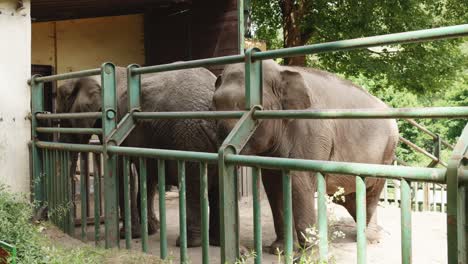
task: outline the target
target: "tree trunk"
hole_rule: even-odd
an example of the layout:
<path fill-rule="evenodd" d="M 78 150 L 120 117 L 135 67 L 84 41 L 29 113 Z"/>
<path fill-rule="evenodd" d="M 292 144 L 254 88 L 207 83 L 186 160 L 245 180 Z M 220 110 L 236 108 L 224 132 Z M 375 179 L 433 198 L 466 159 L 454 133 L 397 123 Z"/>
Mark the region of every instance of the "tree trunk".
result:
<path fill-rule="evenodd" d="M 284 47 L 292 47 L 304 45 L 307 41 L 307 39 L 303 39 L 300 24 L 302 18 L 304 6 L 303 0 L 299 0 L 295 5 L 293 0 L 280 0 L 280 6 L 282 11 L 283 21 L 284 43 Z M 306 66 L 305 56 L 298 56 L 296 57 L 285 58 L 285 65 Z"/>

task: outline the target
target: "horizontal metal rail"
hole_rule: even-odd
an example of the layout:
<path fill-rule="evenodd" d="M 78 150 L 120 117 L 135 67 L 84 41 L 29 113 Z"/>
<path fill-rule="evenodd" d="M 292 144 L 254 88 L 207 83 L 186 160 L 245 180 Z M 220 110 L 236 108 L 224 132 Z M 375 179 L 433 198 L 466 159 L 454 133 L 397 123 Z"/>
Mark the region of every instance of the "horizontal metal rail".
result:
<path fill-rule="evenodd" d="M 407 119 L 404 121 L 406 121 L 415 127 L 424 132 L 428 135 L 432 137 L 433 139 L 437 139 L 438 135 L 434 133 L 422 125 L 416 122 L 415 120 L 411 119 Z M 441 139 L 441 143 L 447 147 L 452 150 L 454 149 L 454 146 L 445 140 L 443 139 Z"/>
<path fill-rule="evenodd" d="M 39 120 L 56 119 L 93 119 L 102 118 L 102 113 L 100 112 L 84 112 L 80 113 L 37 113 L 35 117 Z"/>
<path fill-rule="evenodd" d="M 445 161 L 440 160 L 435 156 L 424 149 L 420 147 L 414 143 L 407 139 L 400 136 L 399 139 L 402 142 L 413 149 L 429 158 L 434 161 L 440 164 L 445 167 L 447 167 L 447 163 L 443 162 Z"/>
<path fill-rule="evenodd" d="M 386 119 L 415 117 L 420 118 L 464 118 L 468 117 L 468 107 L 433 107 L 429 108 L 404 108 L 368 109 L 317 109 L 295 110 L 258 110 L 252 115 L 256 119 Z M 233 119 L 240 118 L 246 111 L 202 111 L 198 112 L 134 112 L 133 115 L 136 119 L 186 119 L 190 118 L 195 119 L 225 119 L 229 118 Z"/>
<path fill-rule="evenodd" d="M 150 66 L 137 68 L 133 68 L 131 71 L 132 74 L 144 74 L 149 73 L 169 71 L 185 69 L 218 65 L 222 65 L 243 62 L 245 57 L 244 55 L 231 55 L 227 56 L 211 58 L 195 60 L 184 62 L 180 62 Z"/>
<path fill-rule="evenodd" d="M 399 108 L 377 109 L 325 109 L 291 110 L 270 110 L 256 111 L 253 116 L 254 118 L 263 119 L 290 119 L 294 118 L 313 119 L 372 119 L 395 118 L 409 118 L 413 117 L 424 118 L 443 118 L 468 117 L 468 107 L 431 107 L 429 108 Z"/>
<path fill-rule="evenodd" d="M 102 129 L 98 128 L 72 128 L 52 127 L 39 127 L 35 129 L 37 130 L 36 131 L 40 133 L 59 133 L 78 134 L 92 134 L 101 135 L 102 133 Z"/>
<path fill-rule="evenodd" d="M 295 47 L 261 52 L 257 52 L 252 55 L 252 59 L 257 60 L 262 60 L 278 58 L 290 57 L 308 54 L 314 54 L 318 53 L 339 51 L 387 45 L 396 44 L 401 44 L 421 42 L 432 40 L 454 38 L 468 35 L 468 24 L 454 26 L 444 27 L 391 34 L 382 35 L 345 40 Z"/>
<path fill-rule="evenodd" d="M 64 150 L 78 152 L 83 152 L 102 153 L 103 149 L 102 145 L 97 145 L 79 144 L 61 143 L 55 142 L 37 141 L 36 144 L 38 148 L 45 149 L 60 150 Z"/>
<path fill-rule="evenodd" d="M 237 119 L 241 117 L 246 111 L 199 111 L 195 112 L 134 112 L 132 116 L 136 119 L 195 119 Z"/>
<path fill-rule="evenodd" d="M 37 77 L 35 78 L 35 82 L 40 83 L 50 82 L 59 80 L 63 80 L 76 78 L 87 77 L 101 74 L 101 69 L 99 68 L 95 68 L 97 69 L 92 69 L 74 72 L 60 74 L 41 77 Z M 31 82 L 31 81 L 32 80 L 28 81 Z"/>
<path fill-rule="evenodd" d="M 318 53 L 339 51 L 388 45 L 422 42 L 432 40 L 454 38 L 468 35 L 468 24 L 454 26 L 444 27 L 391 34 L 337 41 L 282 49 L 259 52 L 255 52 L 252 56 L 252 60 L 262 60 L 297 56 L 301 55 Z M 243 62 L 246 55 L 233 55 L 228 56 L 182 62 L 135 68 L 131 70 L 131 74 L 142 74 L 156 72 L 168 71 L 192 68 Z"/>
<path fill-rule="evenodd" d="M 285 170 L 289 170 L 316 171 L 324 173 L 337 173 L 342 174 L 395 179 L 406 179 L 412 181 L 423 181 L 439 183 L 445 183 L 446 168 L 423 168 L 399 166 L 357 163 L 347 162 L 325 161 L 266 157 L 228 154 L 225 158 L 226 163 L 244 166 L 249 166 Z M 112 146 L 108 146 L 108 152 L 113 154 L 134 156 L 173 160 L 198 161 L 210 163 L 216 163 L 218 160 L 218 154 L 212 153 L 157 149 L 129 147 Z M 81 144 L 70 144 L 38 141 L 36 145 L 40 148 L 75 151 L 102 152 L 103 147 Z M 468 181 L 468 171 L 462 169 L 460 179 L 465 182 Z"/>

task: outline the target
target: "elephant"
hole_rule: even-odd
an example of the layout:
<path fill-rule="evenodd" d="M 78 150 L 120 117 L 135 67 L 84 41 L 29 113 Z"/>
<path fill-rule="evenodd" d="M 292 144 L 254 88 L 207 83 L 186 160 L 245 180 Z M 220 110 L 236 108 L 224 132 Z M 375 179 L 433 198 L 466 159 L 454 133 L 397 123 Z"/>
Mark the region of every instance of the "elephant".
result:
<path fill-rule="evenodd" d="M 393 119 L 269 119 L 260 121 L 259 125 L 242 150 L 240 154 L 274 157 L 379 164 L 390 164 L 394 161 L 398 137 L 397 122 Z M 306 67 L 282 66 L 271 60 L 262 61 L 263 110 L 333 109 L 358 109 L 362 108 L 387 109 L 387 105 L 360 87 L 331 73 Z M 317 188 L 315 172 L 307 172 L 291 171 L 294 231 L 294 240 L 304 247 L 306 242 L 302 234 L 306 234 L 306 229 L 316 223 L 315 201 L 314 194 Z M 217 111 L 245 110 L 245 67 L 243 63 L 226 66 L 221 75 L 216 79 L 212 110 Z M 275 253 L 277 249 L 283 249 L 284 240 L 282 188 L 281 172 L 277 170 L 262 169 L 262 179 L 272 212 L 277 239 L 270 246 L 271 253 Z M 336 201 L 345 207 L 356 221 L 356 198 L 355 177 L 335 174 L 327 174 L 326 178 L 327 194 L 334 194 L 340 187 L 344 188 L 345 201 Z M 377 224 L 375 214 L 380 194 L 384 186 L 385 178 L 366 178 L 367 225 L 371 222 Z M 236 120 L 223 119 L 217 122 L 218 142 L 222 141 L 235 126 Z"/>
<path fill-rule="evenodd" d="M 141 75 L 141 111 L 150 112 L 193 111 L 208 111 L 213 93 L 216 76 L 206 69 L 202 68 L 183 70 Z M 206 152 L 217 152 L 216 123 L 212 120 L 178 119 L 139 120 L 136 126 L 121 145 L 125 146 Z M 57 101 L 57 112 L 62 113 L 95 112 L 101 111 L 101 82 L 99 76 L 69 80 L 58 88 Z M 198 162 L 186 162 L 187 242 L 189 247 L 201 246 L 200 170 Z M 219 245 L 219 198 L 217 167 L 208 165 L 208 190 L 210 213 L 209 221 L 210 235 L 210 244 Z M 157 163 L 153 160 L 147 160 L 147 171 L 148 233 L 155 234 L 159 226 L 159 222 L 154 211 L 154 201 L 157 183 Z M 122 119 L 128 111 L 126 68 L 116 67 L 117 121 Z M 134 180 L 131 180 L 131 217 L 133 237 L 139 237 L 141 228 L 140 224 L 139 205 L 140 200 L 135 194 Z M 101 120 L 85 119 L 72 119 L 62 122 L 62 126 L 86 128 L 101 127 Z M 178 185 L 177 161 L 165 161 L 166 185 Z M 59 140 L 66 142 L 87 144 L 91 135 L 63 134 Z M 122 180 L 123 176 L 122 160 L 120 156 L 117 171 L 119 178 L 119 203 L 121 215 L 124 211 L 123 188 Z M 124 226 L 119 232 L 122 237 L 125 233 Z M 130 161 L 138 167 L 137 159 Z M 75 155 L 73 164 L 77 164 Z"/>

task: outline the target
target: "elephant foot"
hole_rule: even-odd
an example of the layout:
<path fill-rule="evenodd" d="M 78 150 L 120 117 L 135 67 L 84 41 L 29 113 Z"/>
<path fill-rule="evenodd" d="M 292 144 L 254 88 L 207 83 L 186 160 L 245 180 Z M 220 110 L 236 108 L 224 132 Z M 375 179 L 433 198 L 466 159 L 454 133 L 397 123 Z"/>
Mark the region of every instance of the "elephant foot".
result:
<path fill-rule="evenodd" d="M 372 224 L 368 226 L 366 230 L 366 236 L 369 243 L 374 244 L 379 243 L 382 238 L 382 236 L 383 228 L 377 225 L 374 225 Z"/>
<path fill-rule="evenodd" d="M 194 236 L 196 235 L 188 235 L 187 238 L 187 247 L 189 248 L 194 247 L 198 247 L 202 245 L 202 240 L 200 235 Z M 179 236 L 176 241 L 176 246 L 179 247 L 180 247 L 180 236 Z"/>
<path fill-rule="evenodd" d="M 284 243 L 285 245 L 284 239 L 277 239 L 270 245 L 269 252 L 269 253 L 275 255 L 279 255 L 284 253 Z M 293 243 L 293 250 L 296 250 L 296 246 L 294 245 L 297 243 Z"/>
<path fill-rule="evenodd" d="M 160 227 L 160 223 L 159 223 L 158 219 L 154 218 L 149 218 L 148 221 L 148 234 L 151 235 L 156 234 L 158 231 Z"/>
<path fill-rule="evenodd" d="M 141 229 L 138 224 L 138 226 L 132 225 L 131 231 L 131 235 L 133 239 L 136 238 L 140 238 L 141 236 Z M 121 239 L 124 239 L 125 237 L 125 227 L 121 227 L 119 233 Z"/>

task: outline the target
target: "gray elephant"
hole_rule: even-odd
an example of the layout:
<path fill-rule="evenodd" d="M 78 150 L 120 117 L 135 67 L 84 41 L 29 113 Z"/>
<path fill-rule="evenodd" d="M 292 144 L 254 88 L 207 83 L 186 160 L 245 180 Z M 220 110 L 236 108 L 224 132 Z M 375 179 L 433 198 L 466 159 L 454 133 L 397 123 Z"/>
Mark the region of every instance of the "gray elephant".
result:
<path fill-rule="evenodd" d="M 150 112 L 189 111 L 208 111 L 214 90 L 215 77 L 211 72 L 202 68 L 141 75 L 141 111 Z M 165 119 L 146 121 L 140 121 L 135 128 L 121 145 L 126 146 L 207 152 L 216 152 L 216 125 L 214 121 L 207 120 Z M 57 112 L 92 112 L 101 111 L 101 95 L 100 76 L 95 77 L 83 78 L 68 81 L 59 87 L 57 99 Z M 188 247 L 201 246 L 201 226 L 199 164 L 194 162 L 186 162 L 187 236 Z M 208 169 L 209 185 L 210 227 L 210 244 L 219 245 L 219 222 L 218 185 L 217 168 L 210 165 Z M 157 178 L 157 161 L 148 159 L 147 167 L 148 234 L 154 234 L 160 226 L 154 210 L 154 200 L 156 192 Z M 116 81 L 118 104 L 118 112 L 117 117 L 119 121 L 128 111 L 126 68 L 116 68 Z M 132 192 L 131 204 L 132 228 L 133 237 L 140 237 L 139 200 Z M 62 126 L 87 128 L 100 127 L 100 120 L 83 120 L 74 119 L 62 122 Z M 166 161 L 166 185 L 178 185 L 176 161 Z M 61 136 L 61 141 L 86 144 L 91 139 L 89 135 L 68 135 Z M 122 215 L 124 211 L 122 181 L 119 183 L 119 202 Z M 121 157 L 119 157 L 118 168 L 119 179 L 122 179 Z M 135 189 L 131 180 L 131 191 Z M 138 166 L 137 160 L 133 160 L 134 165 Z M 122 228 L 121 236 L 125 233 Z"/>
<path fill-rule="evenodd" d="M 372 119 L 306 119 L 280 120 L 262 120 L 252 137 L 243 149 L 242 154 L 304 159 L 382 164 L 392 164 L 398 139 L 398 128 L 395 120 L 385 119 L 376 120 Z M 330 73 L 309 68 L 281 66 L 271 60 L 263 61 L 263 106 L 265 110 L 330 109 L 344 108 L 348 109 L 369 108 L 383 109 L 388 107 L 378 99 L 359 87 Z M 292 180 L 294 231 L 295 238 L 302 246 L 306 243 L 301 233 L 305 234 L 305 229 L 313 225 L 316 220 L 314 193 L 316 189 L 315 172 L 291 172 Z M 244 64 L 228 65 L 216 81 L 212 107 L 217 111 L 238 110 L 245 110 L 244 72 Z M 273 254 L 277 248 L 282 249 L 284 241 L 281 172 L 272 170 L 262 170 L 264 187 L 271 207 L 277 238 L 270 247 Z M 333 194 L 342 186 L 345 191 L 345 202 L 340 202 L 356 220 L 355 177 L 330 174 L 326 176 L 327 194 Z M 384 183 L 384 179 L 366 178 L 367 225 L 371 220 L 376 223 L 374 215 Z M 217 125 L 218 137 L 224 139 L 234 126 L 237 120 L 220 120 Z"/>

